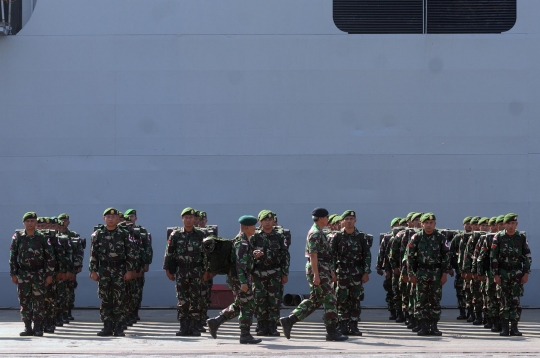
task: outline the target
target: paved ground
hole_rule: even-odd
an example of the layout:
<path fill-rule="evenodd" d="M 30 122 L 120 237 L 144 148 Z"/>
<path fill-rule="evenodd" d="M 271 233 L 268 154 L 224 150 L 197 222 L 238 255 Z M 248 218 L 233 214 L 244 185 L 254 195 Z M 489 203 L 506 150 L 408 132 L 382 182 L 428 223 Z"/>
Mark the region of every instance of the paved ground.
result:
<path fill-rule="evenodd" d="M 317 311 L 305 322 L 298 323 L 293 329 L 291 341 L 281 337 L 263 337 L 263 343 L 255 346 L 238 344 L 239 330 L 236 322 L 226 322 L 218 333 L 218 339 L 214 340 L 207 333 L 200 337 L 175 337 L 177 327 L 175 310 L 141 310 L 142 321 L 127 331 L 127 336 L 123 338 L 110 337 L 104 338 L 97 337 L 96 333 L 101 327 L 98 310 L 75 310 L 73 314 L 76 320 L 58 329 L 56 333 L 42 337 L 18 337 L 22 327 L 18 311 L 10 310 L 0 310 L 0 356 L 44 357 L 61 355 L 65 356 L 92 357 L 109 355 L 159 357 L 174 355 L 222 356 L 247 355 L 252 357 L 273 355 L 290 356 L 322 356 L 326 357 L 352 355 L 391 357 L 406 355 L 421 356 L 502 356 L 538 356 L 540 351 L 540 310 L 524 310 L 523 321 L 520 325 L 523 337 L 501 337 L 483 328 L 455 320 L 456 310 L 443 310 L 443 317 L 439 327 L 444 333 L 443 337 L 418 337 L 403 326 L 388 320 L 388 312 L 381 309 L 367 309 L 362 312 L 363 321 L 360 326 L 363 336 L 342 343 L 326 342 L 324 338 L 325 332 L 321 319 L 323 311 Z"/>

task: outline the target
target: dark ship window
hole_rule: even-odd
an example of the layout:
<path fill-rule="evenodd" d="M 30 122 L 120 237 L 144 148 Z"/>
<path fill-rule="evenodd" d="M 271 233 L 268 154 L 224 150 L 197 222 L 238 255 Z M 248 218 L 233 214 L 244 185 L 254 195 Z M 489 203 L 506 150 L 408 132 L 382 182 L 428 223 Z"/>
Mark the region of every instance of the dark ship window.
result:
<path fill-rule="evenodd" d="M 11 30 L 9 34 L 14 35 L 18 33 L 22 28 L 22 1 L 20 0 L 15 1 L 11 0 Z M 9 17 L 9 5 L 7 1 L 0 0 L 0 6 L 3 6 L 4 9 L 3 14 L 3 19 L 2 16 L 2 12 L 0 8 L 0 30 L 7 28 Z"/>

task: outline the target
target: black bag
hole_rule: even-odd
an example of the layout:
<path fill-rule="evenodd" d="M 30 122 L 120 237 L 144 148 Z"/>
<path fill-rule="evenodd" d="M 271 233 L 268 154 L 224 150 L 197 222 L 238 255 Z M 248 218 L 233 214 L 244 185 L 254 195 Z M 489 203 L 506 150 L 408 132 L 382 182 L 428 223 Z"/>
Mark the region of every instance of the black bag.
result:
<path fill-rule="evenodd" d="M 204 239 L 203 242 L 203 251 L 206 253 L 208 262 L 208 271 L 215 274 L 228 274 L 231 268 L 231 255 L 233 248 L 233 241 L 215 236 L 211 236 Z"/>

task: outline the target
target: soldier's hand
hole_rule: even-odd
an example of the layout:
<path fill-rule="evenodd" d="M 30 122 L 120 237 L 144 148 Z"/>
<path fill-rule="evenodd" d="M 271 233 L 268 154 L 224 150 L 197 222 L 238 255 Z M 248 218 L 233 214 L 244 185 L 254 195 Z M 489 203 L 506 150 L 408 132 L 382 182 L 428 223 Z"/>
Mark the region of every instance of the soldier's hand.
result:
<path fill-rule="evenodd" d="M 144 272 L 148 272 L 149 270 L 149 264 L 146 264 L 144 268 Z"/>
<path fill-rule="evenodd" d="M 381 276 L 383 275 L 383 273 L 382 269 L 377 269 L 377 274 Z"/>
<path fill-rule="evenodd" d="M 386 279 L 387 278 L 391 278 L 391 271 L 386 271 L 385 274 Z"/>
<path fill-rule="evenodd" d="M 209 280 L 209 274 L 211 274 L 207 271 L 205 271 L 202 278 L 202 282 L 205 282 Z"/>
<path fill-rule="evenodd" d="M 476 274 L 472 274 L 472 278 L 475 280 L 479 279 L 478 275 Z"/>
<path fill-rule="evenodd" d="M 129 281 L 133 279 L 134 277 L 134 273 L 131 271 L 127 271 L 124 276 L 124 281 Z"/>
<path fill-rule="evenodd" d="M 472 274 L 468 273 L 467 274 L 466 273 L 464 277 L 465 279 L 466 280 L 471 280 L 472 278 Z"/>
<path fill-rule="evenodd" d="M 403 275 L 402 278 L 403 281 L 407 283 L 410 281 L 408 276 L 407 275 Z M 414 281 L 413 283 L 415 283 Z"/>
<path fill-rule="evenodd" d="M 11 280 L 14 284 L 18 284 L 18 278 L 14 275 L 11 276 Z"/>
<path fill-rule="evenodd" d="M 331 273 L 332 282 L 337 282 L 337 278 L 335 273 L 333 270 Z"/>
<path fill-rule="evenodd" d="M 174 275 L 169 272 L 169 270 L 166 270 L 166 274 L 169 279 L 169 280 L 174 281 L 175 281 L 175 279 Z"/>
<path fill-rule="evenodd" d="M 362 283 L 367 283 L 369 280 L 369 275 L 368 273 L 364 273 L 362 277 Z"/>
<path fill-rule="evenodd" d="M 461 276 L 462 278 L 466 278 L 466 274 L 462 273 Z"/>
<path fill-rule="evenodd" d="M 441 282 L 440 280 L 441 286 L 445 286 L 444 285 L 447 281 L 447 275 L 446 273 L 442 273 Z"/>
<path fill-rule="evenodd" d="M 246 284 L 242 284 L 240 288 L 242 292 L 247 292 L 248 290 L 248 285 Z"/>
<path fill-rule="evenodd" d="M 394 268 L 396 269 L 393 269 L 393 273 L 396 275 L 399 275 L 400 274 L 400 270 L 398 268 Z"/>
<path fill-rule="evenodd" d="M 52 284 L 52 276 L 47 276 L 46 280 L 45 281 L 45 285 L 48 286 Z"/>
<path fill-rule="evenodd" d="M 417 278 L 415 276 L 411 276 L 407 278 L 409 279 L 407 280 L 414 284 L 418 283 L 417 282 Z M 405 277 L 407 277 L 407 276 L 404 276 L 404 280 L 406 283 L 407 281 L 405 281 Z"/>
<path fill-rule="evenodd" d="M 522 278 L 521 280 L 521 284 L 523 284 L 527 283 L 529 274 L 527 273 L 525 273 Z"/>
<path fill-rule="evenodd" d="M 281 283 L 284 284 L 286 284 L 288 281 L 288 276 L 286 275 L 282 275 Z"/>
<path fill-rule="evenodd" d="M 263 256 L 264 256 L 264 252 L 260 250 L 254 250 L 253 253 L 254 257 L 257 259 Z"/>
<path fill-rule="evenodd" d="M 495 275 L 494 278 L 495 283 L 499 285 L 501 285 L 501 279 L 499 275 Z"/>
<path fill-rule="evenodd" d="M 62 281 L 64 278 L 64 274 L 62 273 L 58 273 L 56 276 L 56 280 L 58 281 Z"/>
<path fill-rule="evenodd" d="M 319 275 L 314 275 L 313 280 L 313 285 L 318 286 L 320 285 L 320 279 Z"/>
<path fill-rule="evenodd" d="M 97 273 L 96 272 L 92 272 L 91 274 L 90 272 L 90 278 L 94 281 L 98 281 L 99 279 L 99 277 Z"/>

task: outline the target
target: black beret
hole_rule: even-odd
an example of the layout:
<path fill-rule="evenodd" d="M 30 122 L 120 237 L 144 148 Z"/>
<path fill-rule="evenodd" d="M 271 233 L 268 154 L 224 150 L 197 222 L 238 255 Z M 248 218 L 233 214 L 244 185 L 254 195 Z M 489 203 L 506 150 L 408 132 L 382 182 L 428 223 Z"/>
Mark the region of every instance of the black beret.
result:
<path fill-rule="evenodd" d="M 327 217 L 329 214 L 328 210 L 327 210 L 324 208 L 315 208 L 312 212 L 312 216 L 315 217 L 319 218 L 323 217 Z"/>

